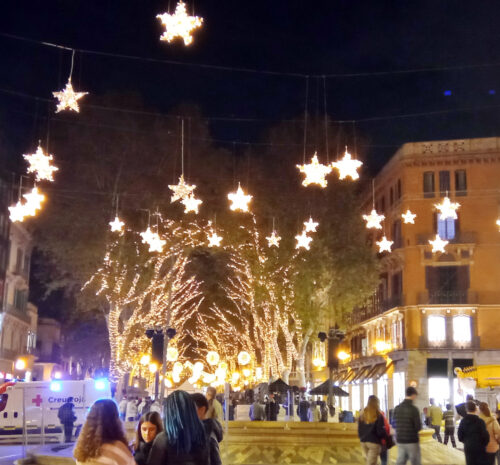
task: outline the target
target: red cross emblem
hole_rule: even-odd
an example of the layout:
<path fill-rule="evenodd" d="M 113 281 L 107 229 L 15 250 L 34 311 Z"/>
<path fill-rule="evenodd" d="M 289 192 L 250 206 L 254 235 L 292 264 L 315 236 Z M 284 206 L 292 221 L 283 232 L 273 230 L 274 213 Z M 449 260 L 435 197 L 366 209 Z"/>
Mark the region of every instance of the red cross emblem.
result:
<path fill-rule="evenodd" d="M 37 408 L 38 406 L 39 408 L 42 403 L 42 399 L 43 400 L 39 393 L 34 399 L 32 399 L 32 403 L 36 404 Z"/>

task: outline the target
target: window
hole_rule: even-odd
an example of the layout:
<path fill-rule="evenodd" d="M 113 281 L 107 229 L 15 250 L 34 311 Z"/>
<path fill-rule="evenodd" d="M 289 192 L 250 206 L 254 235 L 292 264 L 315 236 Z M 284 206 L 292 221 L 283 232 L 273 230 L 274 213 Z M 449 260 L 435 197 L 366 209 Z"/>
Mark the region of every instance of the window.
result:
<path fill-rule="evenodd" d="M 17 248 L 16 265 L 15 269 L 16 273 L 20 274 L 22 270 L 23 258 L 23 252 L 21 248 Z"/>
<path fill-rule="evenodd" d="M 392 187 L 390 188 L 389 199 L 389 205 L 392 206 L 394 202 L 394 192 Z"/>
<path fill-rule="evenodd" d="M 388 379 L 386 374 L 385 374 L 377 380 L 377 395 L 380 401 L 380 409 L 387 414 L 387 389 Z"/>
<path fill-rule="evenodd" d="M 440 196 L 445 196 L 449 194 L 450 190 L 450 172 L 448 171 L 440 171 L 439 174 L 439 184 Z"/>
<path fill-rule="evenodd" d="M 352 410 L 354 413 L 360 410 L 361 405 L 360 404 L 360 386 L 358 385 L 353 385 L 351 386 L 352 392 L 351 396 L 352 404 Z"/>
<path fill-rule="evenodd" d="M 441 219 L 441 215 L 437 213 L 437 233 L 441 239 L 451 240 L 455 239 L 456 233 L 456 220 L 451 218 Z"/>
<path fill-rule="evenodd" d="M 30 265 L 30 258 L 29 254 L 26 254 L 24 257 L 23 272 L 27 275 L 29 275 Z"/>
<path fill-rule="evenodd" d="M 456 196 L 463 196 L 467 195 L 467 186 L 466 171 L 464 170 L 456 170 L 455 173 L 455 191 Z"/>
<path fill-rule="evenodd" d="M 446 322 L 444 316 L 432 315 L 427 318 L 427 337 L 429 345 L 438 345 L 444 343 L 446 340 Z"/>
<path fill-rule="evenodd" d="M 366 406 L 368 403 L 368 397 L 371 395 L 373 395 L 373 384 L 369 382 L 365 382 L 363 386 L 363 406 Z"/>
<path fill-rule="evenodd" d="M 392 275 L 392 282 L 391 297 L 395 299 L 396 298 L 401 296 L 402 294 L 403 283 L 402 282 L 402 271 L 400 271 Z M 396 302 L 393 303 L 396 304 Z"/>
<path fill-rule="evenodd" d="M 464 315 L 461 315 L 453 317 L 453 342 L 460 344 L 470 344 L 472 340 L 471 325 L 471 317 Z"/>
<path fill-rule="evenodd" d="M 434 197 L 435 193 L 434 172 L 424 172 L 423 177 L 423 186 L 424 196 L 425 198 L 429 198 Z"/>
<path fill-rule="evenodd" d="M 394 249 L 399 248 L 401 248 L 403 245 L 401 230 L 401 220 L 399 219 L 395 221 L 394 220 L 393 226 L 392 237 L 393 243 L 394 241 L 393 247 Z"/>
<path fill-rule="evenodd" d="M 27 290 L 20 290 L 16 289 L 14 295 L 14 307 L 18 309 L 23 311 L 26 309 L 27 301 Z"/>
<path fill-rule="evenodd" d="M 396 199 L 399 200 L 401 199 L 402 193 L 402 188 L 401 181 L 399 178 L 397 182 L 396 193 Z"/>
<path fill-rule="evenodd" d="M 393 396 L 394 406 L 398 405 L 404 400 L 406 388 L 405 383 L 405 372 L 393 372 Z"/>
<path fill-rule="evenodd" d="M 380 210 L 383 214 L 385 211 L 385 197 L 383 196 L 380 201 Z"/>

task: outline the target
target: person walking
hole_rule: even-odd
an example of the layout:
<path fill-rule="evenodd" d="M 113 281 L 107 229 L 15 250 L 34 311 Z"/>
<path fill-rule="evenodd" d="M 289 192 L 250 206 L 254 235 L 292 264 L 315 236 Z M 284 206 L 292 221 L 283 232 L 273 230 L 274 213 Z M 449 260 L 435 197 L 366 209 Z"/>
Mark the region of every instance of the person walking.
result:
<path fill-rule="evenodd" d="M 138 412 L 138 408 L 137 399 L 133 398 L 130 398 L 127 403 L 126 412 L 126 421 L 130 422 L 135 421 L 137 420 Z"/>
<path fill-rule="evenodd" d="M 128 447 L 127 441 L 119 415 L 118 409 L 114 401 L 110 399 L 100 399 L 95 402 L 90 409 L 77 442 L 73 453 L 77 465 L 101 465 L 105 464 L 122 465 L 135 465 L 135 461 Z"/>
<path fill-rule="evenodd" d="M 277 419 L 279 411 L 279 405 L 276 401 L 274 393 L 270 393 L 268 401 L 265 406 L 265 412 L 266 420 L 269 421 L 277 421 Z"/>
<path fill-rule="evenodd" d="M 396 439 L 398 447 L 398 455 L 396 465 L 405 465 L 409 459 L 411 465 L 421 465 L 421 457 L 419 439 L 419 432 L 422 428 L 422 425 L 420 413 L 414 402 L 418 395 L 417 390 L 411 386 L 406 389 L 406 396 L 402 403 L 395 407 L 393 415 L 396 432 Z"/>
<path fill-rule="evenodd" d="M 308 412 L 308 421 L 311 422 L 319 422 L 320 420 L 320 412 L 316 401 L 311 401 Z"/>
<path fill-rule="evenodd" d="M 467 465 L 486 465 L 487 461 L 486 448 L 489 443 L 490 439 L 485 423 L 477 414 L 477 407 L 474 401 L 468 401 L 466 404 L 466 409 L 467 413 L 460 422 L 458 430 L 458 440 L 464 443 L 464 450 Z"/>
<path fill-rule="evenodd" d="M 249 411 L 249 416 L 251 421 L 264 421 L 265 419 L 265 412 L 264 407 L 259 401 L 257 397 L 254 402 L 251 405 Z"/>
<path fill-rule="evenodd" d="M 301 422 L 307 422 L 308 420 L 309 402 L 304 398 L 306 397 L 301 397 L 300 401 L 297 408 L 297 414 L 299 417 Z"/>
<path fill-rule="evenodd" d="M 443 413 L 443 417 L 445 422 L 444 429 L 444 440 L 443 442 L 446 446 L 449 438 L 453 447 L 456 448 L 455 433 L 455 416 L 451 404 L 447 404 L 446 407 L 447 410 Z"/>
<path fill-rule="evenodd" d="M 206 415 L 206 419 L 210 419 L 210 418 L 218 420 L 219 422 L 223 422 L 224 418 L 223 409 L 221 404 L 216 398 L 216 389 L 210 385 L 207 390 L 206 397 L 208 401 L 209 406 Z"/>
<path fill-rule="evenodd" d="M 479 407 L 479 416 L 485 423 L 489 436 L 489 442 L 486 447 L 487 465 L 494 465 L 496 456 L 499 450 L 500 432 L 500 426 L 496 419 L 492 415 L 489 408 L 488 404 L 484 402 L 480 402 Z"/>
<path fill-rule="evenodd" d="M 361 444 L 361 445 L 366 457 L 366 465 L 377 465 L 377 461 L 382 449 L 381 443 L 386 437 L 386 432 L 383 415 L 380 411 L 379 402 L 378 398 L 371 394 L 368 399 L 367 405 L 362 412 L 358 421 L 358 434 Z"/>
<path fill-rule="evenodd" d="M 68 397 L 65 403 L 59 408 L 58 413 L 58 417 L 60 421 L 63 426 L 64 434 L 64 442 L 68 443 L 72 442 L 74 424 L 77 418 L 74 411 L 73 397 Z"/>
<path fill-rule="evenodd" d="M 163 431 L 163 426 L 161 416 L 156 412 L 148 412 L 140 417 L 136 433 L 136 437 L 134 445 L 134 459 L 137 465 L 147 465 L 147 460 L 155 438 L 159 433 Z"/>
<path fill-rule="evenodd" d="M 437 439 L 441 444 L 442 440 L 440 433 L 441 426 L 443 418 L 443 412 L 441 408 L 435 404 L 435 401 L 432 397 L 430 400 L 429 414 L 430 420 L 430 426 L 434 429 L 435 433 L 433 436 L 436 440 Z"/>
<path fill-rule="evenodd" d="M 210 465 L 209 446 L 202 420 L 199 419 L 195 403 L 188 393 L 181 390 L 176 390 L 167 397 L 165 405 L 165 431 L 157 435 L 150 452 L 147 465 Z"/>

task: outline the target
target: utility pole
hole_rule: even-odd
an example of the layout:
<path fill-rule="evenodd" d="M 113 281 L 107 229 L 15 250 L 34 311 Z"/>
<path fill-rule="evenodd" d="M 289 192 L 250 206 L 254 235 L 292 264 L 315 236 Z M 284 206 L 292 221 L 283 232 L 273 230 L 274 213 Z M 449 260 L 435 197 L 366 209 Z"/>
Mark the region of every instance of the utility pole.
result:
<path fill-rule="evenodd" d="M 333 376 L 334 370 L 338 369 L 338 363 L 339 363 L 337 355 L 338 346 L 345 336 L 344 332 L 340 330 L 336 323 L 334 327 L 329 328 L 328 334 L 321 332 L 318 334 L 318 338 L 323 342 L 328 339 L 328 348 L 327 346 L 328 356 L 327 365 L 329 369 L 328 398 L 328 407 L 333 406 Z"/>

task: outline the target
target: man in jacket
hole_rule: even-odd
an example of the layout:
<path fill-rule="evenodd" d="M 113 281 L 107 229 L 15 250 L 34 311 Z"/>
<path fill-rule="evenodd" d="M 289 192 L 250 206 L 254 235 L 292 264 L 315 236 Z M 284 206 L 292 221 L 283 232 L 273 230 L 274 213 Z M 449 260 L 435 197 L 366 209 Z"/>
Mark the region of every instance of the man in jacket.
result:
<path fill-rule="evenodd" d="M 270 393 L 268 401 L 265 406 L 265 412 L 267 421 L 277 421 L 280 406 L 279 405 L 276 401 L 274 393 Z"/>
<path fill-rule="evenodd" d="M 265 419 L 265 415 L 264 406 L 260 403 L 258 399 L 254 399 L 256 400 L 251 404 L 249 411 L 249 416 L 251 421 L 264 421 Z"/>
<path fill-rule="evenodd" d="M 477 406 L 472 400 L 465 403 L 467 413 L 461 421 L 458 430 L 458 440 L 464 443 L 464 450 L 467 465 L 481 465 L 487 463 L 486 448 L 490 439 L 485 423 L 477 414 Z"/>
<path fill-rule="evenodd" d="M 58 417 L 64 429 L 64 439 L 66 443 L 71 442 L 72 438 L 74 423 L 76 420 L 76 416 L 74 410 L 73 397 L 68 397 L 66 402 L 59 408 L 58 413 Z"/>
<path fill-rule="evenodd" d="M 415 388 L 410 386 L 406 390 L 406 396 L 402 403 L 395 408 L 393 416 L 396 432 L 396 438 L 398 446 L 398 455 L 396 465 L 405 465 L 409 459 L 412 465 L 421 465 L 421 460 L 419 440 L 419 432 L 422 428 L 421 417 L 418 408 L 413 404 L 418 394 Z"/>
<path fill-rule="evenodd" d="M 435 433 L 433 437 L 437 438 L 438 442 L 442 443 L 442 439 L 440 434 L 440 430 L 443 418 L 443 412 L 439 406 L 435 405 L 435 401 L 432 397 L 430 400 L 429 414 L 431 427 L 434 429 Z"/>
<path fill-rule="evenodd" d="M 447 404 L 446 407 L 447 410 L 443 413 L 443 417 L 445 422 L 444 431 L 444 445 L 447 445 L 449 438 L 453 447 L 456 448 L 455 435 L 455 417 L 452 408 L 451 404 Z"/>

